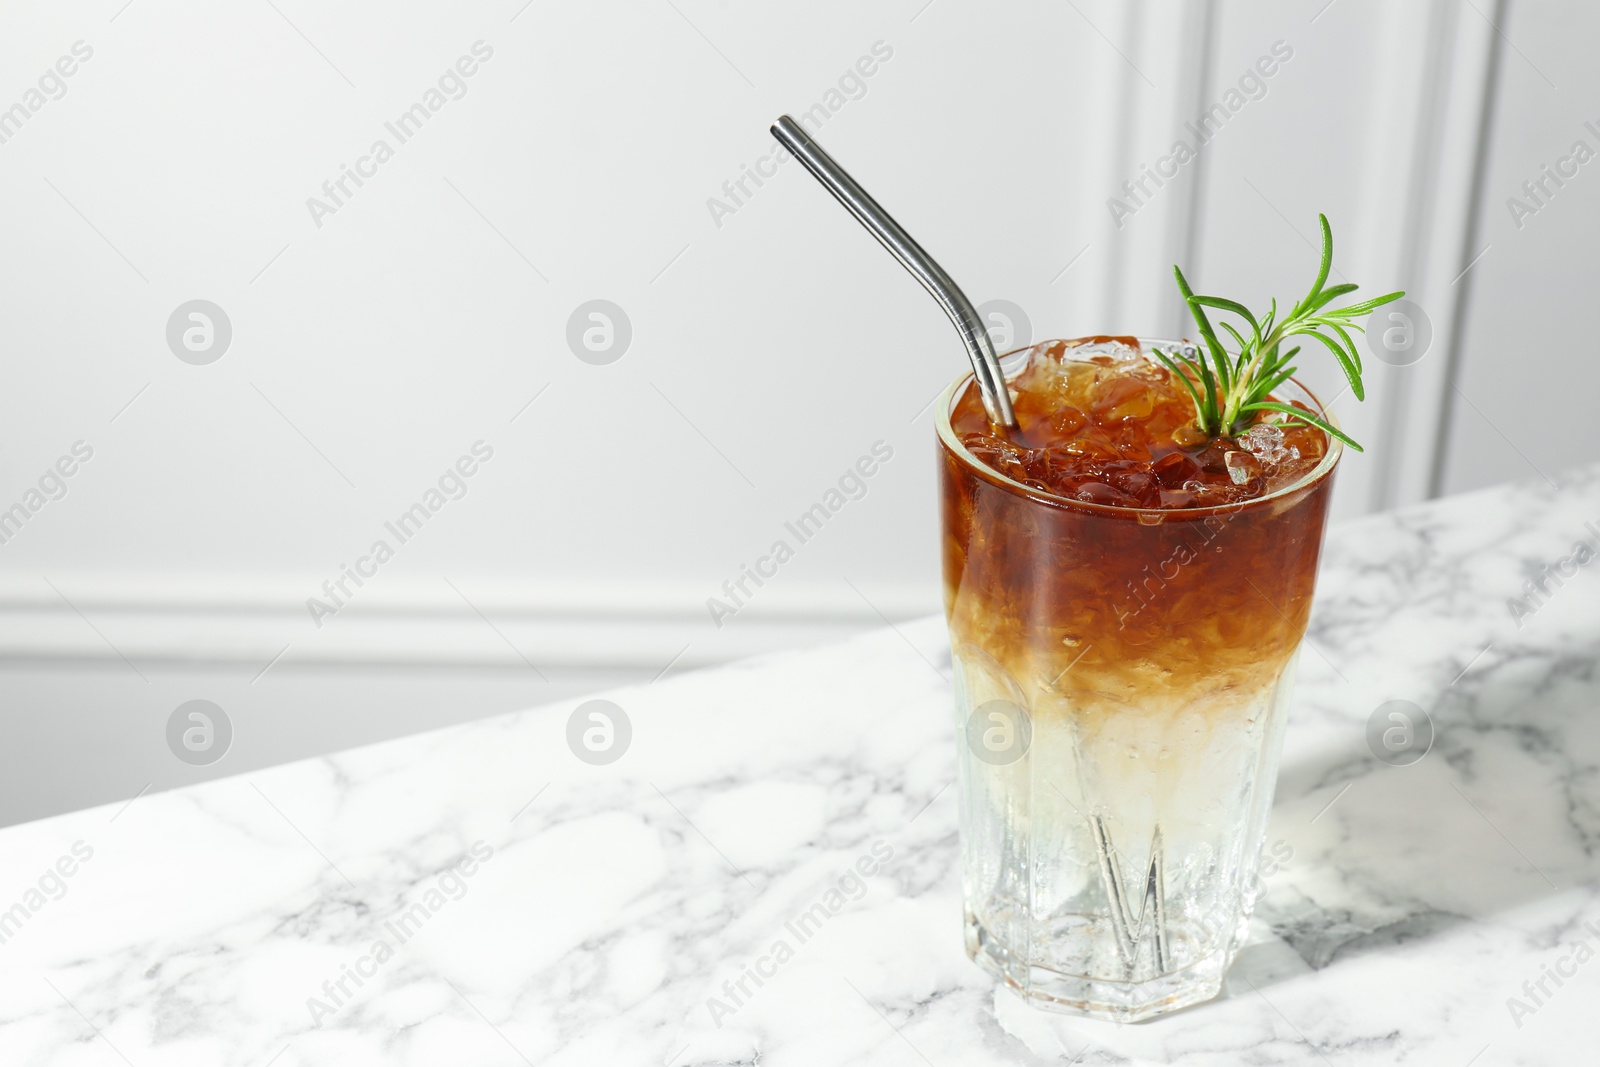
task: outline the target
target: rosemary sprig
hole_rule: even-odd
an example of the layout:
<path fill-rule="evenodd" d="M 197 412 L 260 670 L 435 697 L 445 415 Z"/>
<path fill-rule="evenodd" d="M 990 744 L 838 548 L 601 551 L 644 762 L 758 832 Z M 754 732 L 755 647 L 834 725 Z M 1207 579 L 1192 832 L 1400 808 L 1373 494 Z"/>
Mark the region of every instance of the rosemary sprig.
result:
<path fill-rule="evenodd" d="M 1239 434 L 1264 413 L 1272 412 L 1319 428 L 1361 452 L 1359 444 L 1319 416 L 1268 398 L 1298 369 L 1289 364 L 1301 350 L 1300 345 L 1281 353 L 1285 341 L 1303 335 L 1317 340 L 1335 356 L 1357 400 L 1364 399 L 1361 356 L 1350 334 L 1365 329 L 1353 320 L 1405 295 L 1398 291 L 1337 309 L 1328 305 L 1359 287 L 1348 283 L 1325 288 L 1332 262 L 1332 234 L 1326 215 L 1319 215 L 1322 237 L 1321 263 L 1310 292 L 1280 319 L 1276 299 L 1260 320 L 1240 303 L 1220 297 L 1194 294 L 1180 268 L 1173 266 L 1177 284 L 1199 328 L 1206 353 L 1194 359 L 1178 351 L 1151 353 L 1177 376 L 1194 401 L 1198 428 L 1210 437 Z M 1228 321 L 1220 322 L 1236 347 L 1232 352 L 1221 342 L 1207 314 L 1206 307 L 1234 316 L 1248 331 L 1248 336 Z"/>

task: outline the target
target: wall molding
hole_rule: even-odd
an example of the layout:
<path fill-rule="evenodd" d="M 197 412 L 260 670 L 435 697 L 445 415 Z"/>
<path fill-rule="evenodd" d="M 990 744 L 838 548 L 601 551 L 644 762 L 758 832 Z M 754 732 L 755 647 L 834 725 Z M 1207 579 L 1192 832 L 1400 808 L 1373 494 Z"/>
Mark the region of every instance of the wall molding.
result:
<path fill-rule="evenodd" d="M 926 588 L 896 588 L 857 578 L 831 583 L 794 583 L 763 588 L 719 628 L 711 619 L 704 589 L 612 581 L 574 586 L 515 587 L 491 578 L 455 578 L 456 592 L 444 579 L 387 582 L 369 588 L 317 627 L 304 601 L 318 581 L 197 579 L 185 576 L 63 575 L 9 582 L 0 599 L 0 660 L 170 664 L 227 664 L 260 670 L 269 663 L 365 666 L 401 664 L 583 670 L 655 671 L 668 666 L 704 666 L 781 649 L 827 642 L 937 610 Z"/>

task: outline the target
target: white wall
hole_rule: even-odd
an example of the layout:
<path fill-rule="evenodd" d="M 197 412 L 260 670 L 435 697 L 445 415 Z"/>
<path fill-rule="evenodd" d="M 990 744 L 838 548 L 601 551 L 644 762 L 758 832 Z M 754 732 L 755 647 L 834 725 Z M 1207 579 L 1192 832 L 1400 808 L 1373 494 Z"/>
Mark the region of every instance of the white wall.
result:
<path fill-rule="evenodd" d="M 111 23 L 52 14 L 4 35 L 8 70 L 41 69 L 80 37 L 96 49 L 70 87 L 3 147 L 0 187 L 9 205 L 8 340 L 16 357 L 4 401 L 6 501 L 80 437 L 97 449 L 71 490 L 2 550 L 13 602 L 47 613 L 9 636 L 32 651 L 104 652 L 46 582 L 107 612 L 106 637 L 134 659 L 177 643 L 259 664 L 291 643 L 286 661 L 423 655 L 512 658 L 459 594 L 494 616 L 558 619 L 522 635 L 535 662 L 573 658 L 662 665 L 691 637 L 690 663 L 753 648 L 738 632 L 713 630 L 704 602 L 880 439 L 896 452 L 870 489 L 760 595 L 756 615 L 876 617 L 844 578 L 890 615 L 934 610 L 930 419 L 918 410 L 962 365 L 953 335 L 929 300 L 792 164 L 717 226 L 706 202 L 770 149 L 769 121 L 817 102 L 876 44 L 891 56 L 826 126 L 825 140 L 982 299 L 1002 295 L 1037 308 L 1040 329 L 1072 329 L 1071 303 L 1049 287 L 1070 242 L 1096 216 L 1095 191 L 1070 162 L 1093 117 L 1085 110 L 1042 142 L 1038 128 L 1059 111 L 1057 66 L 1106 63 L 1058 12 L 996 16 L 953 4 L 925 11 L 814 4 L 756 17 L 699 3 L 588 5 L 478 5 L 339 12 L 279 5 L 317 50 L 271 9 L 136 4 Z M 302 604 L 480 438 L 496 450 L 464 500 L 454 503 L 327 627 L 315 628 Z M 305 202 L 478 39 L 495 51 L 471 82 L 344 207 L 315 227 Z M 169 312 L 194 296 L 217 301 L 234 321 L 233 346 L 219 362 L 199 368 L 174 359 L 162 336 Z M 580 363 L 564 342 L 569 314 L 596 296 L 620 303 L 633 323 L 632 347 L 609 367 Z M 394 639 L 356 620 L 380 607 L 450 616 L 465 624 L 460 639 Z M 199 606 L 248 611 L 180 633 L 133 610 Z M 670 636 L 569 627 L 569 619 L 630 621 L 671 618 Z M 1027 158 L 997 181 L 996 157 Z"/>
<path fill-rule="evenodd" d="M 1511 4 L 1503 27 L 1510 44 L 1503 47 L 1482 182 L 1475 250 L 1484 254 L 1462 284 L 1471 292 L 1447 444 L 1438 478 L 1442 491 L 1453 492 L 1505 480 L 1547 477 L 1559 483 L 1562 469 L 1597 455 L 1593 408 L 1600 391 L 1600 362 L 1592 357 L 1596 284 L 1595 245 L 1600 231 L 1600 113 L 1600 77 L 1587 50 L 1600 32 L 1600 11 L 1588 4 Z M 1577 173 L 1559 186 L 1549 179 L 1536 200 L 1523 191 L 1523 183 L 1543 178 L 1543 166 L 1556 167 L 1565 156 Z M 1590 161 L 1579 166 L 1574 148 L 1581 140 Z"/>
<path fill-rule="evenodd" d="M 930 399 L 964 364 L 952 331 L 927 296 L 791 162 L 719 220 L 707 202 L 771 150 L 770 120 L 820 103 L 861 57 L 891 52 L 822 128 L 821 139 L 981 302 L 1002 298 L 1026 308 L 1034 336 L 1183 330 L 1169 275 L 1176 259 L 1205 290 L 1296 299 L 1315 268 L 1315 212 L 1334 219 L 1341 271 L 1372 289 L 1408 287 L 1434 318 L 1434 349 L 1413 368 L 1372 367 L 1370 401 L 1339 412 L 1370 448 L 1341 474 L 1341 516 L 1428 496 L 1437 466 L 1450 490 L 1529 472 L 1456 406 L 1441 416 L 1457 384 L 1548 472 L 1597 452 L 1577 416 L 1581 390 L 1560 389 L 1563 420 L 1547 420 L 1552 373 L 1592 385 L 1578 334 L 1595 200 L 1588 171 L 1517 233 L 1499 200 L 1582 131 L 1585 67 L 1577 4 L 1486 5 L 1158 0 L 986 5 L 964 0 L 730 6 L 707 0 L 354 5 L 110 1 L 95 8 L 35 5 L 0 14 L 0 108 L 19 100 L 79 40 L 94 53 L 0 150 L 0 359 L 0 507 L 9 506 L 80 439 L 95 454 L 0 552 L 0 648 L 12 664 L 94 665 L 163 717 L 143 678 L 194 662 L 260 694 L 319 665 L 495 665 L 520 674 L 529 703 L 565 692 L 561 680 L 642 678 L 937 609 Z M 1294 54 L 1187 169 L 1118 229 L 1106 201 L 1279 40 Z M 723 628 L 713 626 L 704 604 L 880 440 L 895 458 Z M 304 605 L 480 439 L 494 458 L 324 626 Z M 173 309 L 196 297 L 216 302 L 232 321 L 232 346 L 209 366 L 180 362 L 164 337 Z M 627 311 L 633 342 L 615 364 L 582 363 L 565 341 L 573 309 L 601 297 Z M 480 40 L 494 52 L 408 144 L 384 130 Z M 111 695 L 80 699 L 63 685 L 58 728 L 16 759 L 52 767 L 59 743 L 117 715 Z M 306 202 L 381 136 L 396 152 L 337 212 L 315 223 Z M 255 760 L 320 750 L 257 696 Z M 336 743 L 397 730 L 379 709 L 357 709 Z M 1477 191 L 1479 243 L 1496 246 L 1460 286 Z M 8 672 L 0 681 L 47 707 L 50 683 Z M 1493 377 L 1491 359 L 1531 338 L 1511 381 Z M 478 713 L 446 700 L 406 728 Z M 1511 50 L 1477 10 L 1505 23 Z"/>

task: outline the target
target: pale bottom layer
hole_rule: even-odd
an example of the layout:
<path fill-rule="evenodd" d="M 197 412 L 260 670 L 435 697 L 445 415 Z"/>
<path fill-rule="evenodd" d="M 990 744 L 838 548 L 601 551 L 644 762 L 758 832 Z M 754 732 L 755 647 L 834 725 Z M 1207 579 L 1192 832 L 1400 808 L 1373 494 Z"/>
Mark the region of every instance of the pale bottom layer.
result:
<path fill-rule="evenodd" d="M 969 644 L 955 649 L 964 898 L 968 955 L 1036 1004 L 1121 1021 L 1142 1019 L 1215 996 L 1260 888 L 1257 876 L 1292 684 L 1293 663 L 1264 665 L 1253 685 L 1222 677 L 1179 694 L 1169 689 L 1133 703 L 1101 693 L 1063 692 L 1038 675 L 1017 677 Z"/>

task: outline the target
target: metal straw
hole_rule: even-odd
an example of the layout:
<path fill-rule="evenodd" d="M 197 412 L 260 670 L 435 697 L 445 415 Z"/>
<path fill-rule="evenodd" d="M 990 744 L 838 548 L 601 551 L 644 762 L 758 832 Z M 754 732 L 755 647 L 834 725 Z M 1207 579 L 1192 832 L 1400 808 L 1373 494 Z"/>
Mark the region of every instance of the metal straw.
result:
<path fill-rule="evenodd" d="M 960 334 L 967 351 L 988 417 L 998 428 L 1016 428 L 1016 420 L 994 347 L 976 310 L 953 280 L 892 217 L 792 118 L 784 114 L 771 128 L 771 132 L 850 213 L 900 262 L 939 303 Z"/>
<path fill-rule="evenodd" d="M 1094 814 L 1088 819 L 1094 840 L 1102 879 L 1108 898 L 1111 923 L 1121 957 L 1130 977 L 1137 967 L 1139 950 L 1147 927 L 1153 931 L 1152 951 L 1155 974 L 1164 976 L 1172 965 L 1166 911 L 1164 843 L 1160 826 L 1155 827 L 1151 844 L 1150 862 L 1141 896 L 1141 911 L 1134 915 L 1117 854 L 1102 816 Z"/>
<path fill-rule="evenodd" d="M 1136 921 L 1132 915 L 1116 853 L 1103 819 L 1099 814 L 1093 814 L 1089 820 L 1096 847 L 1102 879 L 1108 896 L 1110 918 L 1121 957 L 1130 974 L 1136 961 L 1137 940 L 1134 933 Z"/>

